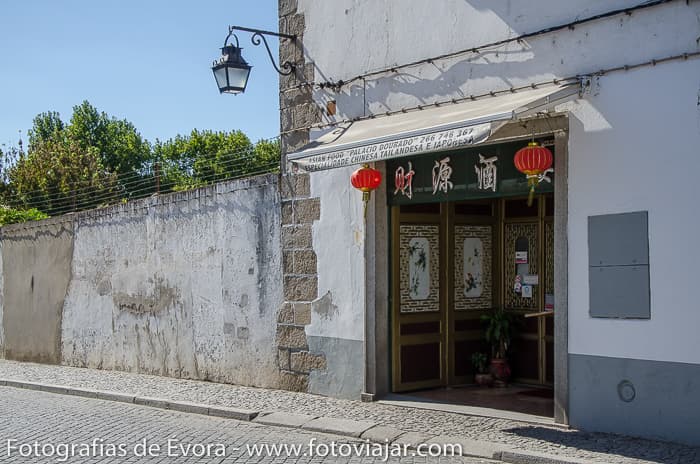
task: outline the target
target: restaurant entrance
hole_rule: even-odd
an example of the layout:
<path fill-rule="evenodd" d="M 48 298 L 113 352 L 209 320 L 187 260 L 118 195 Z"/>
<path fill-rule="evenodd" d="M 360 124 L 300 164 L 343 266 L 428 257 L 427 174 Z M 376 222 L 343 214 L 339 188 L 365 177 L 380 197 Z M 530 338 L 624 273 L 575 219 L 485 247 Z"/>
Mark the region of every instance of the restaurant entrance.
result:
<path fill-rule="evenodd" d="M 395 201 L 391 208 L 391 253 L 392 389 L 394 393 L 473 384 L 476 371 L 472 359 L 473 353 L 483 353 L 490 359 L 494 353 L 485 336 L 484 316 L 503 309 L 512 321 L 512 336 L 507 355 L 512 372 L 509 384 L 536 386 L 542 396 L 551 396 L 554 373 L 554 327 L 553 322 L 554 300 L 554 196 L 551 188 L 535 195 L 531 206 L 524 195 L 498 196 L 462 200 L 458 199 L 435 202 Z M 406 183 L 397 182 L 397 190 Z"/>

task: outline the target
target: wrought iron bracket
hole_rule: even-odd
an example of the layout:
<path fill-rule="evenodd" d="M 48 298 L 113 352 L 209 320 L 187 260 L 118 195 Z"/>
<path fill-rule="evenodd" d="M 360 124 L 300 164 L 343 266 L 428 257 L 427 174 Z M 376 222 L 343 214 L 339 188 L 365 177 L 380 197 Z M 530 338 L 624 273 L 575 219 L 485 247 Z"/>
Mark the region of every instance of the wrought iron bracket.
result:
<path fill-rule="evenodd" d="M 296 65 L 287 60 L 279 66 L 277 65 L 265 36 L 270 35 L 294 41 L 297 41 L 297 36 L 289 34 L 275 32 L 257 29 L 238 26 L 229 26 L 229 33 L 225 42 L 233 35 L 237 42 L 239 42 L 233 31 L 240 31 L 252 33 L 251 42 L 256 46 L 260 45 L 261 41 L 265 46 L 269 57 L 273 66 L 278 73 L 286 76 L 291 74 L 296 70 Z"/>

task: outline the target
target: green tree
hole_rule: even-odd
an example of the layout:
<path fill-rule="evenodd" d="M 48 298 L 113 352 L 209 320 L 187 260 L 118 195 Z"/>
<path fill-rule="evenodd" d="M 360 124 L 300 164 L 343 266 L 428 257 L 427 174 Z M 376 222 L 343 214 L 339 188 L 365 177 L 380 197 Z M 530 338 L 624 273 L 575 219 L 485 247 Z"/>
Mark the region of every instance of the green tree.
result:
<path fill-rule="evenodd" d="M 29 143 L 29 150 L 42 143 L 50 140 L 57 141 L 63 139 L 65 126 L 63 122 L 60 118 L 60 113 L 53 111 L 41 113 L 34 118 L 33 123 L 33 127 L 28 131 Z"/>
<path fill-rule="evenodd" d="M 221 132 L 193 130 L 189 136 L 178 136 L 164 142 L 156 141 L 153 148 L 154 159 L 158 164 L 161 175 L 161 191 L 189 189 L 227 179 L 272 171 L 279 166 L 279 142 L 262 140 L 254 145 L 242 131 Z"/>
<path fill-rule="evenodd" d="M 29 133 L 28 152 L 13 148 L 0 153 L 0 205 L 21 210 L 36 209 L 52 215 L 114 203 L 115 201 L 145 197 L 156 191 L 156 173 L 160 181 L 160 192 L 183 190 L 193 188 L 223 180 L 275 171 L 279 168 L 280 149 L 278 141 L 261 140 L 254 144 L 242 131 L 192 131 L 189 135 L 176 137 L 163 142 L 157 140 L 153 147 L 138 132 L 131 122 L 110 117 L 86 101 L 74 107 L 69 123 L 64 123 L 57 112 L 51 111 L 38 114 Z"/>
<path fill-rule="evenodd" d="M 99 206 L 120 194 L 115 174 L 109 172 L 102 164 L 97 150 L 93 147 L 85 148 L 70 135 L 63 141 L 46 140 L 34 145 L 28 154 L 20 153 L 19 158 L 8 170 L 5 200 L 6 206 L 19 209 L 30 209 L 35 208 L 50 215 L 56 215 L 76 210 L 79 205 L 82 209 Z"/>
<path fill-rule="evenodd" d="M 109 116 L 104 112 L 100 112 L 87 101 L 74 107 L 70 123 L 66 129 L 73 139 L 85 149 L 93 147 L 97 150 L 102 163 L 107 170 L 123 177 L 132 174 L 143 174 L 150 157 L 150 144 L 144 140 L 133 124 L 125 119 L 120 120 Z"/>
<path fill-rule="evenodd" d="M 43 219 L 49 217 L 46 214 L 34 208 L 27 210 L 20 210 L 9 208 L 4 206 L 0 206 L 0 226 L 10 224 Z"/>

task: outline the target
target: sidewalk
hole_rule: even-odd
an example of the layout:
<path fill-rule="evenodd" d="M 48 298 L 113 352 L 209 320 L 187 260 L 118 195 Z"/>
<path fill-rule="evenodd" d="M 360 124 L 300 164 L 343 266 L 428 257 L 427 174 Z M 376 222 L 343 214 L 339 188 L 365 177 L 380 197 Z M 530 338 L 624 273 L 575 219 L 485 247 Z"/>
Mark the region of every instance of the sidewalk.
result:
<path fill-rule="evenodd" d="M 547 463 L 562 462 L 637 463 L 673 463 L 684 464 L 700 462 L 700 449 L 681 445 L 600 433 L 590 433 L 507 420 L 396 406 L 385 404 L 333 399 L 309 394 L 245 387 L 121 372 L 43 365 L 0 360 L 0 379 L 64 386 L 78 389 L 116 392 L 132 398 L 150 399 L 152 406 L 169 407 L 168 402 L 181 402 L 180 411 L 187 404 L 195 403 L 212 407 L 232 408 L 258 412 L 258 422 L 279 425 L 302 426 L 311 429 L 375 439 L 386 437 L 396 438 L 399 433 L 408 432 L 398 440 L 434 442 L 457 439 L 474 446 L 481 443 L 488 449 L 509 450 L 503 453 L 503 460 L 509 462 L 538 462 Z M 551 459 L 537 459 L 537 455 L 547 455 Z M 204 413 L 193 406 L 192 412 Z M 357 434 L 345 433 L 356 428 Z M 313 422 L 315 429 L 307 425 L 316 418 Z"/>

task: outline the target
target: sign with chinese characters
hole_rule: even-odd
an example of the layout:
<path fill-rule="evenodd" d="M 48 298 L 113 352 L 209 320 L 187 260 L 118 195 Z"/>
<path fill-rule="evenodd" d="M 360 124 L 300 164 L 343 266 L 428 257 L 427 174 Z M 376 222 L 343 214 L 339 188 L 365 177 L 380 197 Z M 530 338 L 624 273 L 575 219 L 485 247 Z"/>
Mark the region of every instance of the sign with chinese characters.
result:
<path fill-rule="evenodd" d="M 405 196 L 411 199 L 413 195 L 412 192 L 412 183 L 413 177 L 415 173 L 412 168 L 412 164 L 409 160 L 407 170 L 402 166 L 398 166 L 395 171 L 395 186 L 394 195 L 397 195 L 400 191 L 400 194 Z"/>
<path fill-rule="evenodd" d="M 389 182 L 387 195 L 389 204 L 426 203 L 440 201 L 452 201 L 509 196 L 526 196 L 529 190 L 527 179 L 516 169 L 513 161 L 516 151 L 522 147 L 523 141 L 467 148 L 459 150 L 415 156 L 387 161 L 387 173 L 394 173 L 395 179 L 393 185 Z M 538 193 L 553 192 L 554 172 L 546 172 L 547 179 L 536 188 Z M 545 140 L 537 140 L 552 149 L 552 144 Z"/>
<path fill-rule="evenodd" d="M 452 169 L 449 164 L 451 158 L 447 157 L 435 162 L 435 164 L 432 170 L 432 176 L 433 196 L 439 191 L 447 193 L 453 188 L 453 184 L 450 180 L 452 173 Z"/>
<path fill-rule="evenodd" d="M 497 168 L 495 163 L 498 159 L 497 155 L 486 159 L 483 155 L 479 154 L 479 165 L 474 167 L 477 174 L 478 184 L 478 188 L 481 190 L 491 190 L 496 193 L 497 185 Z"/>

